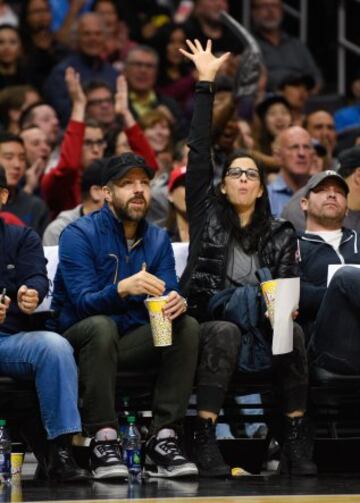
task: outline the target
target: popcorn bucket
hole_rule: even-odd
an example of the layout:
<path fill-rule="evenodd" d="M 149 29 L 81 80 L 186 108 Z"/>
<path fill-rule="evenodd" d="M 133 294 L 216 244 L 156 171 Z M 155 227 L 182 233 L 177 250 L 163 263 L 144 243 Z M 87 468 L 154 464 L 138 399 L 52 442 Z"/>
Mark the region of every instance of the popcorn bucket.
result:
<path fill-rule="evenodd" d="M 167 296 L 161 296 L 157 297 L 150 297 L 145 300 L 145 304 L 148 310 L 149 314 L 151 327 L 153 338 L 154 346 L 159 347 L 164 347 L 172 345 L 172 321 L 164 316 L 164 309 L 167 302 L 168 298 Z"/>
<path fill-rule="evenodd" d="M 272 328 L 274 328 L 275 310 L 275 300 L 277 284 L 277 280 L 269 280 L 261 283 L 261 289 L 267 308 L 269 318 Z"/>

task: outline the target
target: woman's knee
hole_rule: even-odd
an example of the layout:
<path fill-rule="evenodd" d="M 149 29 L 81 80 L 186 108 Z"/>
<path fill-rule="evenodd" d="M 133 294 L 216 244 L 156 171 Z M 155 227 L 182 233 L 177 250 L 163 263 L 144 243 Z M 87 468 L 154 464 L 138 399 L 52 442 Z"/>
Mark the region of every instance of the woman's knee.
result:
<path fill-rule="evenodd" d="M 200 343 L 202 347 L 210 345 L 216 347 L 229 348 L 229 351 L 238 350 L 240 346 L 241 338 L 241 332 L 239 327 L 235 323 L 224 321 L 212 321 L 201 324 L 200 329 Z"/>

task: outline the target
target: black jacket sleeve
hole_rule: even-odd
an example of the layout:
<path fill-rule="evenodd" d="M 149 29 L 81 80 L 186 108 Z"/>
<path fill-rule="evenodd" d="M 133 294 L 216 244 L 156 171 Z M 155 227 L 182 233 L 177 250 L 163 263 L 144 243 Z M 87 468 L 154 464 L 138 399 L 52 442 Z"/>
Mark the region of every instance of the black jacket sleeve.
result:
<path fill-rule="evenodd" d="M 214 97 L 214 84 L 211 82 L 200 82 L 196 84 L 194 110 L 189 134 L 188 143 L 190 149 L 189 153 L 186 177 L 186 202 L 189 221 L 190 238 L 191 244 L 195 241 L 201 231 L 206 218 L 209 201 L 209 194 L 212 189 L 213 173 L 213 166 L 211 154 L 211 135 L 212 109 Z"/>

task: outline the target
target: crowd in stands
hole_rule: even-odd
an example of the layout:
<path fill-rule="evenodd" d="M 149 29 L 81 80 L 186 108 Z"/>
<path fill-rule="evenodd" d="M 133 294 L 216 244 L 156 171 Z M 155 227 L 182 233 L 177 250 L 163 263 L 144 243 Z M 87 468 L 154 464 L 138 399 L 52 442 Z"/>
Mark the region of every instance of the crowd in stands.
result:
<path fill-rule="evenodd" d="M 0 1 L 0 288 L 0 375 L 34 377 L 47 448 L 31 445 L 45 474 L 57 481 L 85 480 L 90 475 L 76 465 L 70 445 L 75 432 L 91 437 L 90 452 L 91 476 L 98 479 L 125 478 L 129 475 L 122 459 L 115 405 L 116 370 L 158 367 L 149 435 L 145 445 L 145 471 L 150 477 L 225 476 L 231 474 L 216 443 L 216 425 L 233 372 L 238 368 L 244 341 L 250 335 L 271 342 L 271 326 L 258 294 L 260 278 L 301 277 L 299 310 L 294 312 L 293 352 L 280 356 L 262 355 L 274 372 L 279 387 L 284 423 L 280 472 L 301 475 L 315 475 L 318 471 L 312 457 L 311 419 L 306 415 L 310 365 L 341 374 L 360 374 L 359 268 L 341 267 L 328 283 L 329 264 L 360 264 L 360 72 L 351 84 L 353 99 L 337 111 L 317 104 L 324 88 L 321 67 L 304 44 L 283 30 L 283 0 L 255 0 L 251 1 L 252 31 L 256 44 L 249 48 L 244 39 L 222 21 L 221 13 L 229 11 L 228 0 L 90 1 L 25 0 L 17 2 Z M 174 343 L 163 349 L 153 347 L 145 296 L 169 295 L 164 315 L 173 321 Z M 33 331 L 31 318 L 49 289 L 43 246 L 59 246 L 59 264 L 55 280 L 52 308 L 56 314 L 42 330 Z M 189 459 L 182 446 L 183 421 L 195 381 L 198 413 L 195 426 L 193 460 Z M 172 241 L 190 243 L 187 265 L 181 278 L 176 278 Z M 240 399 L 254 403 L 251 395 Z"/>

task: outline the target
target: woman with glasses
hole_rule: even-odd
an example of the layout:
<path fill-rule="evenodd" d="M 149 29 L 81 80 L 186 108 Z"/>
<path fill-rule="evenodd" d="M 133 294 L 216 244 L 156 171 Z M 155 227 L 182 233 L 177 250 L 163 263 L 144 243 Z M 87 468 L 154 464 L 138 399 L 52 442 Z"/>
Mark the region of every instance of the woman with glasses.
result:
<path fill-rule="evenodd" d="M 215 427 L 218 414 L 223 404 L 228 385 L 238 361 L 242 334 L 239 326 L 219 317 L 211 320 L 208 310 L 209 302 L 214 295 L 229 287 L 239 287 L 257 284 L 256 270 L 267 267 L 274 278 L 297 276 L 295 231 L 289 222 L 272 219 L 270 212 L 263 167 L 242 150 L 232 153 L 223 169 L 221 183 L 213 190 L 212 139 L 212 111 L 215 89 L 214 81 L 217 71 L 229 55 L 225 54 L 218 58 L 212 54 L 210 40 L 205 50 L 196 39 L 194 43 L 187 41 L 188 51 L 181 50 L 182 54 L 194 63 L 199 76 L 195 92 L 195 106 L 188 141 L 190 149 L 186 178 L 186 200 L 190 231 L 190 252 L 187 266 L 181 280 L 183 292 L 187 295 L 190 313 L 202 322 L 201 339 L 201 353 L 197 375 L 198 405 L 198 414 L 194 445 L 195 455 L 200 474 L 207 476 L 226 476 L 230 473 L 215 442 Z M 308 428 L 304 417 L 308 384 L 306 355 L 300 326 L 294 325 L 294 350 L 289 354 L 273 357 L 273 367 L 282 391 L 282 403 L 285 414 L 284 437 L 281 466 L 282 472 L 302 475 L 316 473 L 316 467 L 312 461 L 312 446 Z M 264 315 L 257 328 L 271 341 L 271 326 Z"/>

